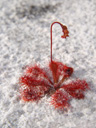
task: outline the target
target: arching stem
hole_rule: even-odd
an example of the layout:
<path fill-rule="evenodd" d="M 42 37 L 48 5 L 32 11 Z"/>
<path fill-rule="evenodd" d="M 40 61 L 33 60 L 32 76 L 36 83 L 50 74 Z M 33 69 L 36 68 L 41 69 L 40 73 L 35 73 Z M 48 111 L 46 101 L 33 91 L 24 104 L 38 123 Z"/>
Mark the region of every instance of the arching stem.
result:
<path fill-rule="evenodd" d="M 64 35 L 61 36 L 61 38 L 65 38 L 70 35 L 68 35 L 69 33 L 66 26 L 62 24 L 59 22 L 53 22 L 51 25 L 50 33 L 51 35 L 51 39 L 50 37 L 51 41 L 51 63 L 52 61 L 52 28 L 55 23 L 59 24 L 61 26 L 62 30 L 62 31 Z"/>

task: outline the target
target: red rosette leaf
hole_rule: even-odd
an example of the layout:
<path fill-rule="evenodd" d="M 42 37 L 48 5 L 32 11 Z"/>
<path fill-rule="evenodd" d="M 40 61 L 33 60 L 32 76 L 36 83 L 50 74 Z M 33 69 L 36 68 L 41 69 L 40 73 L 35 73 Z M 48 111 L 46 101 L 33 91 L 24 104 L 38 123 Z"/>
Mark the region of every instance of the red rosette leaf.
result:
<path fill-rule="evenodd" d="M 57 83 L 59 78 L 58 74 L 57 76 L 58 66 L 58 62 L 53 61 L 49 63 L 50 70 L 52 71 L 52 72 L 54 83 Z"/>
<path fill-rule="evenodd" d="M 50 85 L 46 80 L 42 79 L 37 79 L 31 76 L 27 76 L 25 75 L 21 77 L 20 77 L 19 81 L 22 87 L 24 85 L 29 87 L 36 86 L 45 86 L 49 88 L 50 86 Z"/>
<path fill-rule="evenodd" d="M 45 94 L 48 90 L 49 89 L 44 86 L 37 86 L 35 87 L 34 87 L 22 89 L 21 94 L 21 99 L 23 99 L 25 101 L 39 101 Z"/>
<path fill-rule="evenodd" d="M 71 98 L 64 90 L 63 87 L 62 89 L 58 89 L 52 96 L 51 99 L 52 97 L 51 104 L 57 109 L 68 109 L 70 105 L 69 102 Z"/>
<path fill-rule="evenodd" d="M 71 76 L 73 72 L 73 68 L 67 66 L 60 62 L 53 61 L 49 63 L 50 71 L 51 69 L 53 77 L 54 83 L 55 86 L 55 84 L 57 85 L 56 87 L 54 86 L 55 87 L 55 89 L 59 87 L 63 82 L 65 79 Z M 59 80 L 61 76 L 62 79 L 59 81 Z M 56 83 L 59 83 L 57 84 Z"/>
<path fill-rule="evenodd" d="M 46 76 L 44 71 L 40 68 L 36 66 L 34 67 L 28 67 L 24 75 L 19 78 L 19 82 L 21 86 L 21 91 L 22 89 L 21 94 L 21 98 L 25 101 L 34 101 L 39 99 L 47 93 L 51 88 L 51 86 L 50 81 L 49 81 L 47 76 Z"/>
<path fill-rule="evenodd" d="M 31 66 L 27 67 L 25 74 L 28 75 L 29 75 L 35 78 L 36 79 L 42 79 L 40 78 L 48 80 L 50 84 L 53 84 L 46 72 L 45 70 L 36 65 L 35 66 Z"/>
<path fill-rule="evenodd" d="M 51 70 L 53 75 L 54 83 L 57 83 L 61 74 L 63 76 L 66 77 L 70 77 L 71 76 L 73 72 L 73 68 L 67 66 L 60 62 L 53 61 L 49 63 L 49 66 Z"/>
<path fill-rule="evenodd" d="M 21 98 L 25 101 L 34 101 L 38 100 L 43 97 L 46 93 L 48 93 L 51 88 L 49 84 L 45 81 L 33 80 L 30 82 L 28 78 L 28 80 L 27 85 L 23 85 L 25 86 L 21 88 Z"/>
<path fill-rule="evenodd" d="M 65 88 L 63 89 L 73 97 L 77 99 L 83 99 L 84 98 L 84 94 L 85 90 L 89 89 L 89 86 L 85 80 L 75 80 L 77 81 L 72 81 L 72 82 L 66 85 L 63 85 L 62 88 Z"/>

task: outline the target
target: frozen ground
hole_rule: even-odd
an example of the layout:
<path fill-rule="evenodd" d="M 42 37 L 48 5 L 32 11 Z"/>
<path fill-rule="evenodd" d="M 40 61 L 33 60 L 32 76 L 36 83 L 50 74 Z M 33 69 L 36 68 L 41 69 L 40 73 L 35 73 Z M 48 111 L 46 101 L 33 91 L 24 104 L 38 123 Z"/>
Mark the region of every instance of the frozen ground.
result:
<path fill-rule="evenodd" d="M 96 128 L 96 0 L 35 0 L 0 0 L 0 128 Z M 41 100 L 39 104 L 33 103 L 25 103 L 19 100 L 18 83 L 18 79 L 22 72 L 22 67 L 29 64 L 39 63 L 44 66 L 47 65 L 50 59 L 50 24 L 54 21 L 59 21 L 69 27 L 70 37 L 65 40 L 60 38 L 61 34 L 61 30 L 59 25 L 54 25 L 53 36 L 53 57 L 62 62 L 73 67 L 74 71 L 73 75 L 70 79 L 74 78 L 86 79 L 91 86 L 91 90 L 86 93 L 86 98 L 83 100 L 72 100 L 71 104 L 74 108 L 67 113 L 57 112 L 53 107 L 49 105 L 46 96 Z"/>

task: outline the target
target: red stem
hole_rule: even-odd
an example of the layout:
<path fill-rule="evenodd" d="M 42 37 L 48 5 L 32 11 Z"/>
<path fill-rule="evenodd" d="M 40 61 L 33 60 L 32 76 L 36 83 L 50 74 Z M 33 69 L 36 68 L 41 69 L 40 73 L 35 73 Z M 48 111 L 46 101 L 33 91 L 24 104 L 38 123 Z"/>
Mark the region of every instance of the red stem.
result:
<path fill-rule="evenodd" d="M 62 24 L 59 22 L 53 22 L 51 25 L 50 33 L 51 35 L 51 63 L 52 61 L 52 28 L 55 23 L 59 24 L 61 26 L 62 30 L 62 31 L 64 34 L 64 35 L 60 37 L 65 38 L 67 37 L 69 32 L 68 33 L 67 27 Z"/>
<path fill-rule="evenodd" d="M 52 61 L 52 28 L 55 23 L 57 23 L 61 25 L 61 23 L 57 22 L 53 22 L 51 25 L 51 63 Z"/>

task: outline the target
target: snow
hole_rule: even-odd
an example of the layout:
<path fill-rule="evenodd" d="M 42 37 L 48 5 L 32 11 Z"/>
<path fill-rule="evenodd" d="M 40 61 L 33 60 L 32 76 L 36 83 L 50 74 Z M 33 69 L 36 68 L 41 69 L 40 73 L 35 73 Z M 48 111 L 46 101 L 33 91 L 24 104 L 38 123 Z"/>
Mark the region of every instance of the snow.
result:
<path fill-rule="evenodd" d="M 94 0 L 52 0 L 54 1 L 48 0 L 12 0 L 0 0 L 0 128 L 96 128 L 96 1 Z M 54 107 L 50 106 L 48 100 L 50 100 L 46 95 L 38 104 L 34 103 L 26 103 L 20 100 L 19 95 L 19 89 L 18 80 L 21 75 L 23 71 L 22 67 L 25 67 L 26 65 L 38 63 L 42 66 L 47 66 L 50 59 L 50 26 L 53 21 L 59 21 L 67 26 L 70 33 L 69 36 L 66 40 L 59 37 L 62 35 L 60 25 L 54 25 L 53 30 L 53 58 L 62 62 L 74 68 L 74 72 L 70 80 L 78 78 L 85 79 L 90 85 L 91 90 L 86 92 L 86 98 L 83 100 L 79 100 L 73 99 L 71 102 L 72 109 L 65 113 L 55 110 Z"/>

